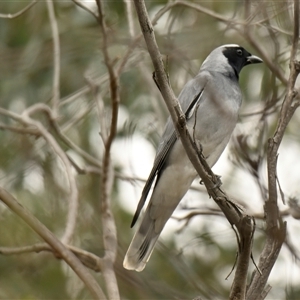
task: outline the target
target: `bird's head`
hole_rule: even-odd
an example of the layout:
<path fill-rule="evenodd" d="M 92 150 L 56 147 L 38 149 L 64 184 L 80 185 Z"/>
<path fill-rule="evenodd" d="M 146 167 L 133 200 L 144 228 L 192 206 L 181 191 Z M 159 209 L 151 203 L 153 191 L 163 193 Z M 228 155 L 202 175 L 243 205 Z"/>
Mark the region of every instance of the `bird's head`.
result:
<path fill-rule="evenodd" d="M 260 58 L 250 53 L 242 47 L 238 45 L 234 44 L 228 44 L 219 47 L 213 50 L 206 59 L 202 65 L 202 69 L 210 69 L 216 71 L 223 72 L 227 72 L 231 70 L 235 73 L 236 77 L 238 78 L 240 72 L 244 66 L 251 64 L 259 63 L 264 62 Z"/>

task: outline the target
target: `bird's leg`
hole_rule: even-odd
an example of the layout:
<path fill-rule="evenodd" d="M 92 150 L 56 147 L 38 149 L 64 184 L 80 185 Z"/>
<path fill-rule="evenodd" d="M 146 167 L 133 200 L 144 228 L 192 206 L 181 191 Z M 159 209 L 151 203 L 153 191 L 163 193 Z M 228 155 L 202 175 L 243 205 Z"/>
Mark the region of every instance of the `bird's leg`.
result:
<path fill-rule="evenodd" d="M 214 183 L 214 187 L 213 185 L 212 189 L 217 188 L 219 188 L 222 184 L 221 177 L 220 175 L 212 174 L 212 179 Z"/>
<path fill-rule="evenodd" d="M 221 176 L 220 175 L 212 174 L 213 175 L 209 175 L 212 179 L 212 180 L 214 183 L 214 185 L 208 189 L 214 190 L 213 189 L 221 187 L 222 183 L 221 178 L 220 180 Z M 202 185 L 203 185 L 203 180 L 201 179 L 199 183 Z"/>

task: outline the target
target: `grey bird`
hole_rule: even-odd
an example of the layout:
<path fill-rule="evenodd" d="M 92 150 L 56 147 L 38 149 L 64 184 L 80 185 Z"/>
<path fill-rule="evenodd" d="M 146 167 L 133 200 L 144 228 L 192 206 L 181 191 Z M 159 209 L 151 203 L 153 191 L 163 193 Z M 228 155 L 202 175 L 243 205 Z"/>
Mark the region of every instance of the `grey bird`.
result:
<path fill-rule="evenodd" d="M 243 67 L 250 64 L 261 63 L 262 61 L 259 57 L 252 55 L 241 46 L 233 44 L 227 44 L 214 49 L 204 61 L 197 76 L 185 85 L 178 98 L 187 120 L 187 125 L 190 135 L 196 140 L 197 144 L 201 144 L 203 153 L 210 168 L 214 165 L 224 150 L 237 123 L 239 110 L 242 100 L 242 96 L 239 84 L 239 74 Z M 137 220 L 143 207 L 151 187 L 156 179 L 152 194 L 138 229 L 134 236 L 124 259 L 123 266 L 130 270 L 142 271 L 151 255 L 158 238 L 168 220 L 179 203 L 190 187 L 197 174 L 185 151 L 177 134 L 171 118 L 169 116 L 157 151 L 153 167 L 144 188 L 131 225 L 132 228 Z"/>

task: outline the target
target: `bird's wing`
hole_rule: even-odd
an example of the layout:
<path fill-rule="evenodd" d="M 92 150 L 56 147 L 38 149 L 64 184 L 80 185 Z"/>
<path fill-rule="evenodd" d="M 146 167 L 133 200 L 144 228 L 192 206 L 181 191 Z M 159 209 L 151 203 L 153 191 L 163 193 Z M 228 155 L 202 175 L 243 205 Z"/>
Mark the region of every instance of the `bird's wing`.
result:
<path fill-rule="evenodd" d="M 142 194 L 135 213 L 131 225 L 132 228 L 137 220 L 146 200 L 147 196 L 155 178 L 159 174 L 162 169 L 167 158 L 173 146 L 177 139 L 177 134 L 171 117 L 169 117 L 166 124 L 164 132 L 161 139 L 161 143 L 159 144 L 157 152 L 153 166 L 150 174 L 143 189 Z M 203 94 L 204 88 L 206 83 L 208 79 L 206 72 L 200 72 L 197 76 L 186 84 L 183 89 L 178 98 L 179 102 L 187 120 L 191 118 L 194 112 L 200 101 Z"/>

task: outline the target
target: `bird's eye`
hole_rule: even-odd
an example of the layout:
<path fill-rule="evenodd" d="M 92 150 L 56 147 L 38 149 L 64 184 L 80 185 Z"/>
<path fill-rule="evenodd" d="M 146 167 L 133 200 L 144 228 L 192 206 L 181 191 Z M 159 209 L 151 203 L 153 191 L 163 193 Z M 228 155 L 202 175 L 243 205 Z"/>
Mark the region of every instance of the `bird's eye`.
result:
<path fill-rule="evenodd" d="M 237 51 L 236 52 L 238 56 L 242 56 L 243 52 L 241 49 L 237 49 Z"/>

